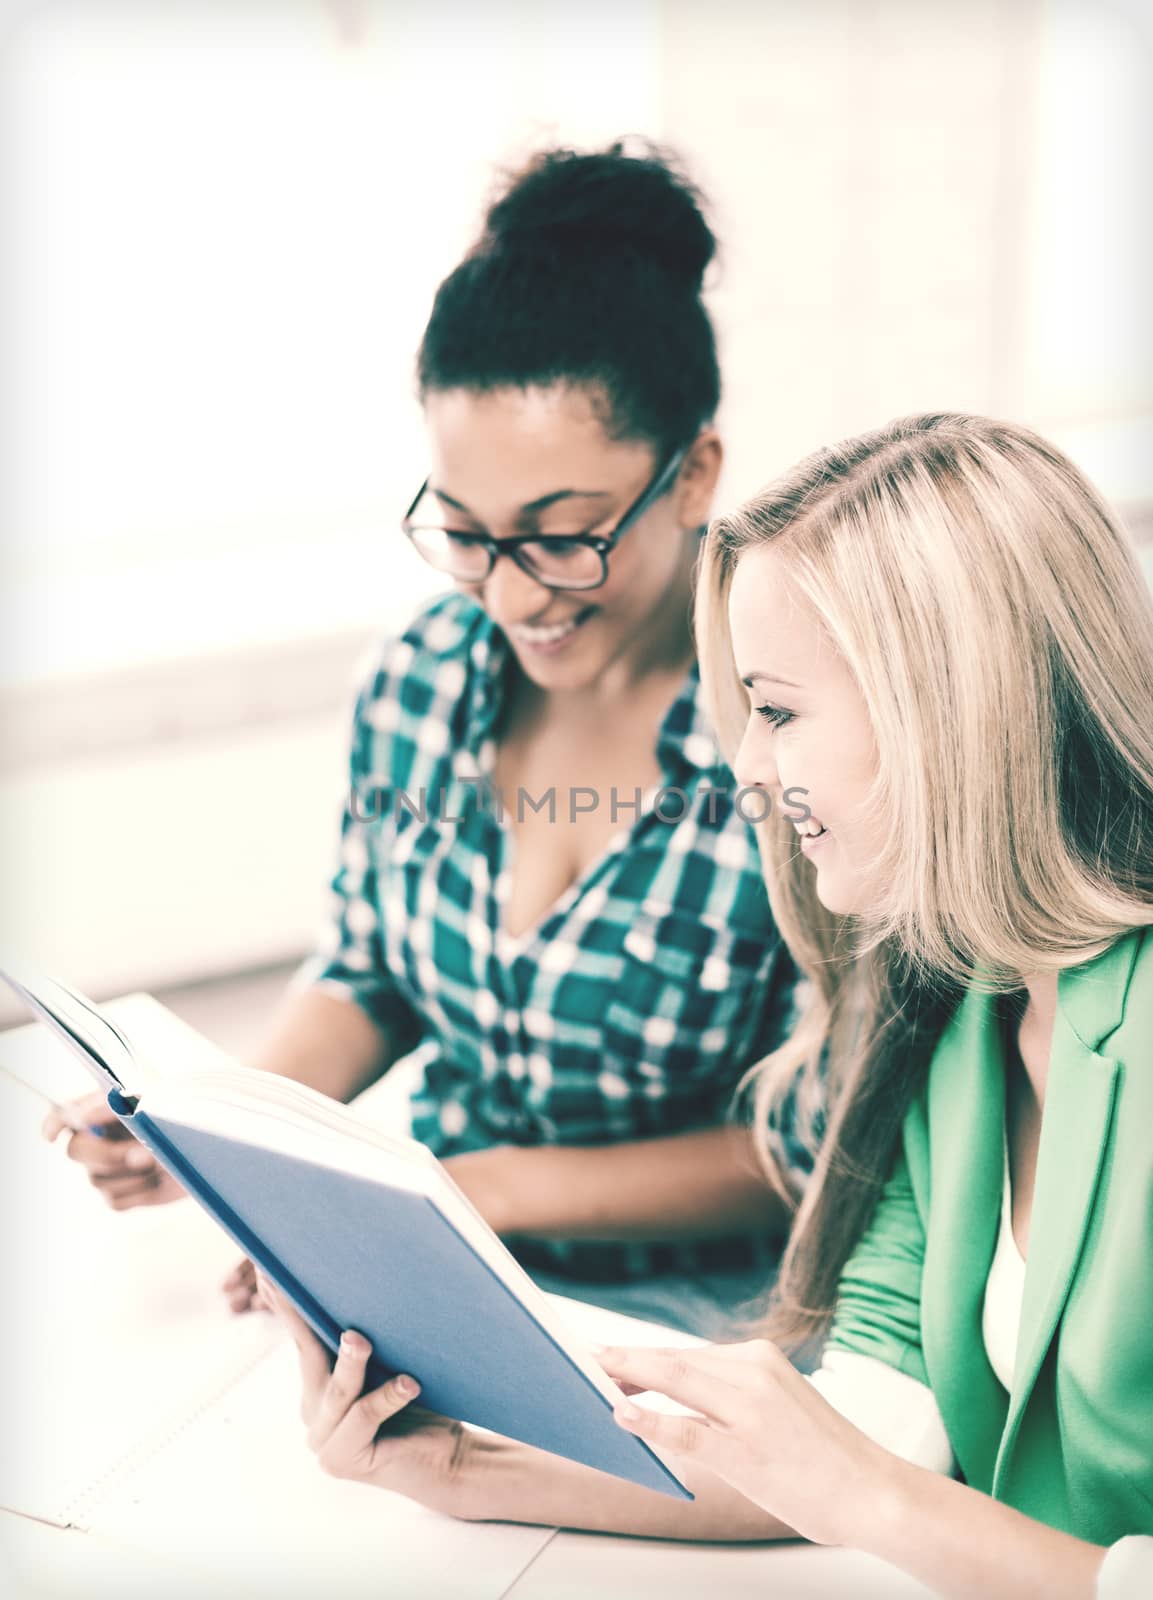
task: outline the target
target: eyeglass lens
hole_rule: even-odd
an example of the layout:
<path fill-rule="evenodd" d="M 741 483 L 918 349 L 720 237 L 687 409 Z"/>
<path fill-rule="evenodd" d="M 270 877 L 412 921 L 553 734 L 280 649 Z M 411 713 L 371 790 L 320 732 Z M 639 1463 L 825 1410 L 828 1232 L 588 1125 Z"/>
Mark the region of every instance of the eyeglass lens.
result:
<path fill-rule="evenodd" d="M 558 587 L 593 587 L 603 581 L 604 564 L 598 551 L 579 541 L 557 537 L 526 542 L 515 547 L 517 563 L 545 584 Z M 410 537 L 418 552 L 436 569 L 462 582 L 478 582 L 487 577 L 492 565 L 490 553 L 483 543 L 440 526 L 417 524 L 410 529 Z"/>

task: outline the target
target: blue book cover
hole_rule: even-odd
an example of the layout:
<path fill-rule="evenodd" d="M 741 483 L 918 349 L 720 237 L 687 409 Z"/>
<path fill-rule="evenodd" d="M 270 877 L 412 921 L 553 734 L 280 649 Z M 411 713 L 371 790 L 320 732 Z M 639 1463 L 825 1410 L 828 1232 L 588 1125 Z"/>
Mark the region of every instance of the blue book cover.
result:
<path fill-rule="evenodd" d="M 551 1309 L 427 1150 L 362 1128 L 350 1112 L 303 1086 L 240 1067 L 198 1072 L 136 1088 L 131 1047 L 120 1031 L 72 989 L 3 974 L 84 1059 L 108 1092 L 110 1107 L 291 1300 L 330 1350 L 335 1351 L 342 1330 L 353 1327 L 372 1342 L 371 1386 L 402 1370 L 420 1380 L 421 1406 L 679 1498 L 693 1497 L 647 1444 L 617 1427 L 612 1415 L 613 1386 L 587 1355 L 569 1347 Z"/>

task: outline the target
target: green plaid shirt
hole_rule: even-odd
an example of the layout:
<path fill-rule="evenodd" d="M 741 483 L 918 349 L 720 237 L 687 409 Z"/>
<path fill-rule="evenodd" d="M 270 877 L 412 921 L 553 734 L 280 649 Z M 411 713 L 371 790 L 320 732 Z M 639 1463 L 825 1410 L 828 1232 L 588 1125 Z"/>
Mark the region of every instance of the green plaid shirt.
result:
<path fill-rule="evenodd" d="M 662 724 L 657 743 L 664 793 L 619 798 L 620 830 L 607 850 L 522 938 L 504 933 L 509 837 L 492 785 L 496 729 L 513 658 L 505 638 L 476 604 L 455 591 L 433 602 L 398 639 L 390 640 L 356 703 L 350 780 L 329 929 L 301 980 L 340 987 L 415 1058 L 420 1072 L 412 1106 L 414 1135 L 442 1156 L 497 1144 L 600 1144 L 676 1133 L 721 1122 L 741 1072 L 781 1040 L 794 1018 L 795 971 L 771 919 L 752 830 L 735 809 L 730 778 L 704 720 L 695 666 Z M 525 1263 L 580 1278 L 607 1280 L 773 1263 L 769 1240 L 745 1239 L 625 1244 L 517 1240 L 514 1248 Z M 822 1120 L 820 1107 L 789 1105 L 770 1137 L 799 1190 L 809 1171 Z"/>

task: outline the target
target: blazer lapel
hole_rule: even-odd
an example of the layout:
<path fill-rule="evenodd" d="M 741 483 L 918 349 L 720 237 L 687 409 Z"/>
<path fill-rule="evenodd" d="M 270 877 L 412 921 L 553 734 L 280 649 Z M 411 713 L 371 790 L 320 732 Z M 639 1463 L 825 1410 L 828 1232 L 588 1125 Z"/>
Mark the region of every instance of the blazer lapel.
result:
<path fill-rule="evenodd" d="M 1118 1063 L 1097 1048 L 1118 1026 L 1139 941 L 1134 937 L 1120 940 L 1096 961 L 1061 974 L 1042 1121 L 1023 1301 L 1012 1392 L 994 1480 L 996 1494 L 1017 1437 L 1023 1415 L 1068 1298 L 1094 1204 L 1108 1139 L 1116 1089 Z"/>
<path fill-rule="evenodd" d="M 922 1292 L 922 1338 L 926 1364 L 955 1453 L 969 1481 L 991 1484 L 1007 1406 L 1006 1396 L 987 1359 L 982 1328 L 985 1285 L 995 1246 L 1003 1185 L 1004 1109 L 1003 1064 L 993 996 L 974 989 L 962 1000 L 935 1053 L 928 1089 L 929 1126 L 931 1131 L 931 1195 Z"/>

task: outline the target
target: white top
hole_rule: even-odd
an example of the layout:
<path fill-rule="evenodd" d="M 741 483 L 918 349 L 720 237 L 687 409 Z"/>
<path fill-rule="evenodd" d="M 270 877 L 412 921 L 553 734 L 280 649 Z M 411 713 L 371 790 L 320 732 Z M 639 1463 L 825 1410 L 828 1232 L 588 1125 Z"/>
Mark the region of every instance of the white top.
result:
<path fill-rule="evenodd" d="M 1003 1196 L 998 1239 L 986 1284 L 982 1328 L 987 1357 L 996 1376 L 1006 1390 L 1011 1390 L 1023 1298 L 1026 1264 L 1017 1245 L 1012 1228 L 1012 1198 L 1007 1145 L 1005 1147 Z"/>
<path fill-rule="evenodd" d="M 951 1476 L 955 1470 L 954 1456 L 932 1389 L 874 1357 L 830 1349 L 809 1381 L 835 1409 L 886 1449 L 916 1465 Z M 988 1358 L 994 1373 L 1008 1392 L 1012 1388 L 1026 1268 L 1012 1232 L 1012 1196 L 1007 1151 L 999 1234 L 986 1284 L 982 1328 Z M 1148 1600 L 1153 1594 L 1153 1537 L 1129 1536 L 1110 1547 L 1098 1575 L 1096 1600 Z"/>

